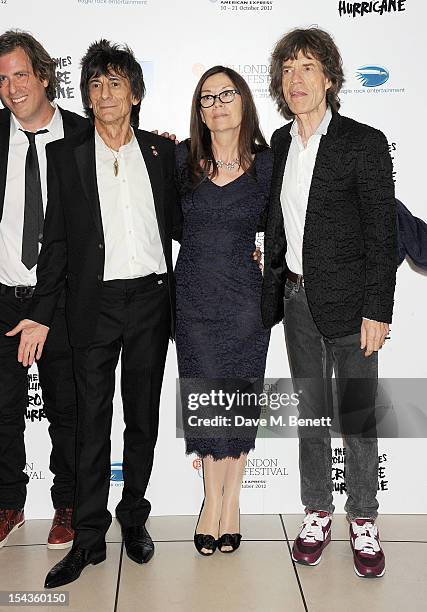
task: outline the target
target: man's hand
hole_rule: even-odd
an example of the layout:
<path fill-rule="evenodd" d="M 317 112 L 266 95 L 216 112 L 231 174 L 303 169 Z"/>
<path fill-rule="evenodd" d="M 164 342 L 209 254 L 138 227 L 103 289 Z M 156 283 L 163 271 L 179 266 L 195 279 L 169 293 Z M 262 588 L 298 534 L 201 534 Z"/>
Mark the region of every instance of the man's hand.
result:
<path fill-rule="evenodd" d="M 387 323 L 380 322 L 363 319 L 361 327 L 361 350 L 365 349 L 365 357 L 369 357 L 373 352 L 381 349 L 389 332 L 389 324 Z"/>
<path fill-rule="evenodd" d="M 177 146 L 179 143 L 179 141 L 177 139 L 175 134 L 167 132 L 164 132 L 160 134 L 161 136 L 169 139 L 173 141 Z M 158 134 L 158 130 L 152 130 L 152 133 Z"/>
<path fill-rule="evenodd" d="M 262 255 L 261 251 L 259 247 L 257 247 L 255 251 L 252 253 L 252 257 L 253 259 L 257 264 L 262 273 L 263 270 L 262 257 Z"/>
<path fill-rule="evenodd" d="M 31 320 L 25 319 L 20 321 L 16 327 L 6 333 L 6 336 L 14 336 L 21 332 L 21 337 L 18 349 L 18 361 L 24 366 L 31 366 L 35 359 L 40 359 L 47 336 L 49 331 L 49 327 Z"/>

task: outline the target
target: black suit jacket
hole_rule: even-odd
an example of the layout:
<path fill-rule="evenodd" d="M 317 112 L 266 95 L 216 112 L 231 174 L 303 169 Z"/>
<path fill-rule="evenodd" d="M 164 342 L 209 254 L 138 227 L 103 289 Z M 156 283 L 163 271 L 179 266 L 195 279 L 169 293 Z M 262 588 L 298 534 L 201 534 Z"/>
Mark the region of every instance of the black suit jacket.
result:
<path fill-rule="evenodd" d="M 10 110 L 5 108 L 0 110 L 0 220 L 1 220 L 3 212 L 5 190 L 7 174 L 9 148 L 10 130 Z M 86 129 L 88 125 L 88 120 L 75 113 L 63 109 L 59 107 L 63 122 L 64 134 L 64 138 L 67 138 Z"/>
<path fill-rule="evenodd" d="M 396 212 L 392 174 L 392 165 L 386 138 L 380 131 L 334 112 L 327 133 L 321 137 L 310 189 L 303 240 L 303 270 L 306 294 L 314 321 L 322 334 L 330 338 L 339 337 L 359 332 L 362 317 L 384 322 L 391 322 L 397 263 L 397 245 Z M 265 231 L 265 261 L 262 296 L 262 314 L 264 325 L 269 328 L 283 318 L 283 297 L 287 271 L 285 256 L 287 247 L 280 198 L 285 166 L 291 140 L 290 123 L 274 132 L 271 143 L 274 153 L 274 162 L 269 209 Z"/>
<path fill-rule="evenodd" d="M 47 146 L 48 170 L 48 202 L 45 221 L 43 245 L 39 257 L 37 271 L 37 286 L 33 297 L 30 318 L 49 326 L 51 322 L 57 300 L 67 277 L 68 285 L 66 310 L 71 345 L 81 348 L 89 344 L 93 335 L 99 313 L 104 267 L 104 238 L 96 175 L 94 127 L 84 133 L 72 138 L 52 143 Z M 135 134 L 146 164 L 151 183 L 158 225 L 167 267 L 171 310 L 171 326 L 170 335 L 174 338 L 175 322 L 175 286 L 172 265 L 172 236 L 179 240 L 181 229 L 181 217 L 174 177 L 174 144 L 166 139 L 148 132 L 135 129 Z M 157 156 L 153 154 L 153 145 L 157 151 Z"/>

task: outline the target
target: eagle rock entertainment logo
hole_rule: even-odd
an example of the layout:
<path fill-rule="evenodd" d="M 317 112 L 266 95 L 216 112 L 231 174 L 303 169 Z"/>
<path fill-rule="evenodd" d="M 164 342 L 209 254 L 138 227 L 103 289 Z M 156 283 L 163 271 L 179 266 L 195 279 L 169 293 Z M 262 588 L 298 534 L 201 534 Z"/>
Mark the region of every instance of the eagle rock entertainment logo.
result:
<path fill-rule="evenodd" d="M 373 64 L 366 64 L 368 65 L 359 66 L 354 72 L 354 78 L 360 82 L 361 87 L 347 88 L 342 89 L 340 93 L 344 95 L 353 94 L 390 94 L 405 93 L 405 87 L 383 87 L 383 85 L 389 81 L 391 75 L 389 70 L 384 67 Z"/>
<path fill-rule="evenodd" d="M 375 14 L 381 16 L 386 14 L 402 12 L 406 10 L 406 0 L 379 0 L 359 2 L 349 2 L 342 0 L 338 1 L 338 11 L 340 17 L 347 16 L 354 18 L 358 16 L 361 17 L 371 14 Z"/>
<path fill-rule="evenodd" d="M 356 76 L 364 87 L 375 87 L 383 85 L 389 78 L 389 72 L 384 68 L 377 66 L 364 66 L 359 68 Z"/>
<path fill-rule="evenodd" d="M 122 462 L 112 462 L 111 465 L 110 486 L 122 486 L 123 484 L 124 479 L 123 474 L 123 467 Z"/>

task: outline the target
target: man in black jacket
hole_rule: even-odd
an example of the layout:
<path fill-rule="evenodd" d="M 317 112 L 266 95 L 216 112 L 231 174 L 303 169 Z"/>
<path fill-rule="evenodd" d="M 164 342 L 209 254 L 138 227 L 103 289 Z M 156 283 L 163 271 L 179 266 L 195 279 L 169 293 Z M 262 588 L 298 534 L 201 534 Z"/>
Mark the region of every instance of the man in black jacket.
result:
<path fill-rule="evenodd" d="M 166 139 L 138 129 L 140 106 L 145 90 L 141 68 L 130 50 L 102 40 L 91 45 L 82 62 L 81 90 L 84 107 L 93 124 L 86 133 L 48 147 L 48 202 L 43 247 L 40 255 L 36 288 L 29 320 L 21 322 L 12 333 L 22 330 L 19 358 L 25 364 L 40 356 L 58 297 L 68 278 L 67 315 L 73 352 L 78 399 L 77 480 L 74 520 L 75 536 L 73 549 L 47 576 L 45 586 L 51 588 L 76 580 L 85 566 L 103 561 L 106 556 L 105 535 L 111 522 L 111 516 L 107 509 L 110 475 L 110 439 L 116 364 L 121 354 L 121 387 L 125 425 L 123 470 L 125 487 L 115 513 L 121 525 L 128 556 L 138 564 L 151 560 L 155 548 L 145 526 L 151 507 L 145 493 L 151 472 L 158 427 L 159 400 L 169 337 L 174 337 L 175 299 L 171 238 L 180 236 L 181 218 L 174 178 L 174 144 Z"/>
<path fill-rule="evenodd" d="M 16 361 L 17 338 L 6 337 L 5 333 L 19 321 L 27 316 L 33 300 L 39 246 L 42 241 L 44 208 L 46 204 L 46 164 L 45 145 L 56 140 L 69 137 L 87 127 L 87 120 L 74 113 L 63 110 L 53 103 L 56 93 L 55 63 L 40 43 L 26 32 L 8 31 L 0 36 L 0 98 L 5 108 L 0 111 L 0 323 L 1 327 L 0 342 L 0 547 L 6 543 L 10 534 L 23 524 L 28 477 L 24 470 L 26 462 L 24 442 L 25 412 L 28 405 L 27 369 Z M 52 315 L 51 330 L 43 358 L 38 364 L 39 378 L 43 394 L 44 410 L 50 425 L 49 430 L 52 442 L 50 466 L 54 479 L 51 491 L 55 514 L 48 538 L 48 548 L 66 548 L 72 546 L 73 536 L 71 518 L 75 484 L 75 452 L 76 398 L 72 367 L 72 356 L 67 331 L 64 308 L 65 298 L 63 293 Z"/>
<path fill-rule="evenodd" d="M 283 116 L 294 121 L 277 130 L 272 137 L 274 160 L 270 205 L 265 233 L 265 262 L 261 313 L 268 328 L 283 319 L 290 367 L 293 378 L 303 390 L 300 400 L 301 417 L 329 415 L 332 370 L 336 373 L 341 427 L 346 447 L 347 512 L 356 573 L 361 576 L 382 576 L 386 568 L 375 521 L 378 507 L 377 494 L 378 454 L 374 412 L 374 402 L 378 373 L 378 352 L 387 337 L 392 316 L 397 258 L 396 215 L 392 169 L 386 138 L 377 130 L 340 115 L 338 94 L 343 82 L 342 62 L 338 49 L 329 34 L 317 28 L 291 31 L 278 42 L 272 54 L 270 91 Z M 305 435 L 299 429 L 300 449 L 301 495 L 306 512 L 302 528 L 293 545 L 293 560 L 315 566 L 329 541 L 333 507 L 330 433 L 328 428 L 313 429 Z"/>

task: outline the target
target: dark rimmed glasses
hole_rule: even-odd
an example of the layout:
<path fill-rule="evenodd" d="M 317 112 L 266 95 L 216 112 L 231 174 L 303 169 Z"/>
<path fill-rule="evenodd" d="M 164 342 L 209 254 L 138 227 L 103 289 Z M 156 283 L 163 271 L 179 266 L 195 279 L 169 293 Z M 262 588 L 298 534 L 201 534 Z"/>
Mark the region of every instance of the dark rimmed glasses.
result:
<path fill-rule="evenodd" d="M 200 97 L 200 104 L 202 108 L 208 108 L 214 105 L 215 101 L 217 98 L 223 103 L 230 103 L 234 101 L 236 94 L 240 96 L 240 91 L 233 89 L 228 89 L 230 90 L 225 90 L 216 95 L 208 94 Z"/>

